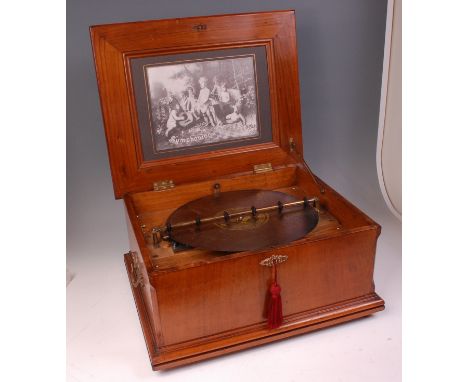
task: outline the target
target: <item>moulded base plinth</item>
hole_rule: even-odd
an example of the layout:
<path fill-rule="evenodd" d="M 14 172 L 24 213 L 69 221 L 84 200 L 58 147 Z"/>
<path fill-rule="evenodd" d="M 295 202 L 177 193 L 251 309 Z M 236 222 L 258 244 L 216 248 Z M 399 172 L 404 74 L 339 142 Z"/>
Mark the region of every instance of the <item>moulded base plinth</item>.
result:
<path fill-rule="evenodd" d="M 227 333 L 222 337 L 206 338 L 205 341 L 189 342 L 170 347 L 158 348 L 150 322 L 149 313 L 144 302 L 141 288 L 132 286 L 131 279 L 131 259 L 129 255 L 125 255 L 125 263 L 129 277 L 131 287 L 138 312 L 150 359 L 153 370 L 168 369 L 207 359 L 271 342 L 294 336 L 366 316 L 384 309 L 384 301 L 375 293 L 315 309 L 286 317 L 283 324 L 280 328 L 272 330 L 268 329 L 266 323 Z"/>

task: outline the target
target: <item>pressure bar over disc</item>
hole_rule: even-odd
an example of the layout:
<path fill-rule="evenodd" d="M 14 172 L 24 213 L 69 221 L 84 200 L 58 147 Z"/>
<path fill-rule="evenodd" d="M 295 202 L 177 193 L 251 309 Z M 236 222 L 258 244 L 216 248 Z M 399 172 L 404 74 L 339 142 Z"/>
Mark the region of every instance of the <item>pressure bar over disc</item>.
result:
<path fill-rule="evenodd" d="M 218 251 L 237 251 L 254 250 L 290 242 L 303 237 L 317 225 L 319 216 L 315 208 L 316 198 L 305 198 L 299 201 L 293 196 L 278 191 L 258 190 L 241 190 L 221 193 L 217 196 L 209 196 L 192 201 L 180 207 L 169 218 L 165 227 L 157 227 L 153 229 L 153 235 L 157 241 L 162 236 L 168 236 L 174 241 L 192 247 Z"/>

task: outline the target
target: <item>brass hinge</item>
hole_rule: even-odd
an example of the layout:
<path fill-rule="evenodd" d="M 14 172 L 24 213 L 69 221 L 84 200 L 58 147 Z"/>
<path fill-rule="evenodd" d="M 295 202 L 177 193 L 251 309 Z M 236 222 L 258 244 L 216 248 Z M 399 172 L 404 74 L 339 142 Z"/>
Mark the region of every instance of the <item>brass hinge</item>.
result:
<path fill-rule="evenodd" d="M 273 171 L 272 164 L 270 163 L 266 163 L 262 164 L 254 165 L 254 173 L 257 174 L 262 173 L 269 172 Z"/>
<path fill-rule="evenodd" d="M 162 180 L 153 183 L 154 191 L 163 191 L 169 189 L 171 189 L 175 187 L 173 180 Z"/>

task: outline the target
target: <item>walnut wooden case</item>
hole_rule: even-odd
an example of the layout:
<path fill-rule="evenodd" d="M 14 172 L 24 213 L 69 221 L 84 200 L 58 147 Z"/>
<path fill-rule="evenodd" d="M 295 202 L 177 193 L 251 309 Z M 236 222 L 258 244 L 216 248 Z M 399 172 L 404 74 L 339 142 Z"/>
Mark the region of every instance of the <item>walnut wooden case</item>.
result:
<path fill-rule="evenodd" d="M 262 344 L 365 316 L 384 309 L 384 302 L 375 292 L 373 277 L 376 243 L 381 227 L 342 197 L 313 174 L 304 162 L 302 140 L 294 11 L 278 11 L 274 12 L 203 17 L 93 26 L 91 34 L 115 195 L 125 201 L 131 250 L 124 258 L 153 369 L 166 369 Z M 267 54 L 272 138 L 270 142 L 147 161 L 143 159 L 139 137 L 139 125 L 130 70 L 131 58 L 243 47 L 264 46 Z M 154 245 L 148 230 L 164 223 L 173 211 L 188 201 L 211 194 L 215 183 L 221 185 L 221 192 L 246 189 L 279 190 L 301 198 L 305 196 L 319 196 L 321 209 L 318 226 L 305 237 L 285 245 L 254 251 L 224 254 L 198 249 L 187 249 L 176 253 Z M 271 330 L 266 326 L 265 303 L 273 269 L 259 265 L 261 261 L 273 254 L 287 255 L 289 259 L 278 267 L 278 276 L 282 289 L 284 322 L 281 327 Z M 174 187 L 156 191 L 153 186 L 162 180 L 171 180 Z M 264 172 L 254 171 L 255 165 L 271 163 L 271 170 Z"/>

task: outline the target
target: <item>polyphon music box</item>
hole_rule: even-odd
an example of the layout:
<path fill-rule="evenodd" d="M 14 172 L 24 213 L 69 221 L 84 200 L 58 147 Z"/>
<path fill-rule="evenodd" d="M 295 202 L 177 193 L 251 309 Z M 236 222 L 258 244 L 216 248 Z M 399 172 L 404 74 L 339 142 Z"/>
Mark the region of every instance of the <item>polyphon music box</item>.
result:
<path fill-rule="evenodd" d="M 124 259 L 153 370 L 166 369 L 271 342 L 365 316 L 384 309 L 384 302 L 374 291 L 373 275 L 376 243 L 381 229 L 378 225 L 313 174 L 304 161 L 295 30 L 294 11 L 270 12 L 163 20 L 92 26 L 91 35 L 115 197 L 125 200 L 131 249 Z"/>

